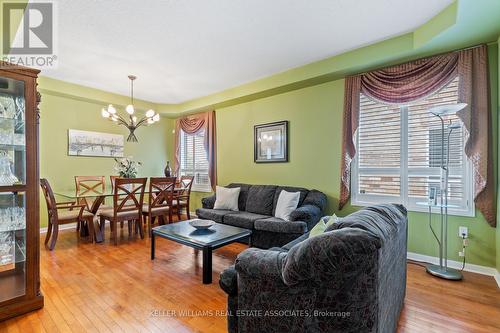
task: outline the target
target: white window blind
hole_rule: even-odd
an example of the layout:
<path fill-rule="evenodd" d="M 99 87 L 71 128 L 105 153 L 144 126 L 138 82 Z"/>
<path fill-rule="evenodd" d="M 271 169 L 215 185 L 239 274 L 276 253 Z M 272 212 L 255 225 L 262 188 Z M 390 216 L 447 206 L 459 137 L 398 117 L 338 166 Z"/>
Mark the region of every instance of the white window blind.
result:
<path fill-rule="evenodd" d="M 208 167 L 209 165 L 205 148 L 204 147 L 204 129 L 195 134 L 188 134 L 181 130 L 180 155 L 180 171 L 181 175 L 194 176 L 194 181 L 192 190 L 197 191 L 210 192 L 211 190 L 210 180 L 208 172 Z"/>
<path fill-rule="evenodd" d="M 357 155 L 353 162 L 352 199 L 354 205 L 367 205 L 383 202 L 403 203 L 409 210 L 426 211 L 427 207 L 416 204 L 427 201 L 431 186 L 439 189 L 441 154 L 442 146 L 447 157 L 447 127 L 449 123 L 461 123 L 456 115 L 445 115 L 445 139 L 443 147 L 441 139 L 441 121 L 427 111 L 433 106 L 458 103 L 458 76 L 439 91 L 426 99 L 407 105 L 388 105 L 374 101 L 361 93 L 360 100 L 360 110 L 359 127 L 357 133 Z M 449 194 L 449 203 L 457 207 L 450 210 L 451 214 L 470 216 L 474 214 L 472 198 L 472 168 L 464 152 L 465 130 L 461 127 L 452 132 L 450 139 L 450 160 L 449 167 L 450 173 L 448 190 Z"/>

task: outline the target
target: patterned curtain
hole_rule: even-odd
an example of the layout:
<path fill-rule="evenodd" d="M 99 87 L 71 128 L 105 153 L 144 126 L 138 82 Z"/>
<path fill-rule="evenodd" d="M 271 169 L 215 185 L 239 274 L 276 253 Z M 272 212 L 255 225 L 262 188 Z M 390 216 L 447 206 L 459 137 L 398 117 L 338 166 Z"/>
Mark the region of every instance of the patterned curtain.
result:
<path fill-rule="evenodd" d="M 346 78 L 345 85 L 342 156 L 341 167 L 341 185 L 339 203 L 339 210 L 347 203 L 350 197 L 350 170 L 351 162 L 356 153 L 354 138 L 359 123 L 359 98 L 362 93 L 380 102 L 388 104 L 400 104 L 412 102 L 423 99 L 441 89 L 458 75 L 459 79 L 459 101 L 469 105 L 457 114 L 463 122 L 468 136 L 465 147 L 465 153 L 472 162 L 474 169 L 474 177 L 475 203 L 490 225 L 496 227 L 495 185 L 493 177 L 492 128 L 489 95 L 487 52 L 486 44 L 476 47 L 418 60 Z"/>
<path fill-rule="evenodd" d="M 194 134 L 204 129 L 204 147 L 206 152 L 209 165 L 209 176 L 212 188 L 214 190 L 217 183 L 216 152 L 216 132 L 215 111 L 207 111 L 209 112 L 200 113 L 176 119 L 175 136 L 175 174 L 178 175 L 180 167 L 180 154 L 181 130 L 189 134 Z"/>

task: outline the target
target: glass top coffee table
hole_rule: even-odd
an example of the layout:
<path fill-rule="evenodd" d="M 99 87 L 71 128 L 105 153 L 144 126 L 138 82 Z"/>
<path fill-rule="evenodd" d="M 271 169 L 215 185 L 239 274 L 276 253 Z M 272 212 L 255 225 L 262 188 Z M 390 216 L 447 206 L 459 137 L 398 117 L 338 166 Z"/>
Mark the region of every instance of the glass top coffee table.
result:
<path fill-rule="evenodd" d="M 251 236 L 251 231 L 247 229 L 216 223 L 210 229 L 197 230 L 189 224 L 190 220 L 159 226 L 152 229 L 151 248 L 151 260 L 155 259 L 155 248 L 156 236 L 162 237 L 193 248 L 199 250 L 203 250 L 203 284 L 210 284 L 212 281 L 212 250 L 246 238 Z"/>

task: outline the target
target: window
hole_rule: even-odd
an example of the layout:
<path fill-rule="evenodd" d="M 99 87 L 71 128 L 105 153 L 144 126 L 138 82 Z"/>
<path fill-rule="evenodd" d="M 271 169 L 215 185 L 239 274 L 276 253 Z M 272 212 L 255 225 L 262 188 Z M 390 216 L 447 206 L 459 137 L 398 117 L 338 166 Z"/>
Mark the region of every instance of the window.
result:
<path fill-rule="evenodd" d="M 435 94 L 423 100 L 406 105 L 389 105 L 374 101 L 361 93 L 360 100 L 360 115 L 356 141 L 357 155 L 353 162 L 352 187 L 352 204 L 357 205 L 367 205 L 383 202 L 403 203 L 409 210 L 426 212 L 428 208 L 418 203 L 426 202 L 429 194 L 429 189 L 433 187 L 439 191 L 441 154 L 442 143 L 441 138 L 441 123 L 437 117 L 430 114 L 427 110 L 434 106 L 458 102 L 458 77 Z M 456 206 L 448 211 L 451 215 L 474 216 L 472 181 L 472 167 L 464 152 L 465 132 L 461 127 L 453 130 L 449 138 L 450 142 L 449 181 L 448 188 L 449 204 Z M 457 115 L 446 115 L 445 126 L 450 122 L 461 123 Z M 446 159 L 447 136 L 445 131 L 444 153 Z"/>
<path fill-rule="evenodd" d="M 180 154 L 180 175 L 194 176 L 194 181 L 192 189 L 194 191 L 207 192 L 211 192 L 210 180 L 208 170 L 209 165 L 206 151 L 204 147 L 204 139 L 205 131 L 202 130 L 195 134 L 188 134 L 181 130 Z"/>

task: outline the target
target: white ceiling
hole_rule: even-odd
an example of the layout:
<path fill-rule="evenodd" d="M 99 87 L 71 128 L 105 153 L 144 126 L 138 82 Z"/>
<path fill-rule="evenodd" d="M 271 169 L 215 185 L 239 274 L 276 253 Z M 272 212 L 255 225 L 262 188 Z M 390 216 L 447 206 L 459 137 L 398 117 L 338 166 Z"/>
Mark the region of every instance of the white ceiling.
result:
<path fill-rule="evenodd" d="M 156 103 L 177 103 L 207 95 L 369 44 L 414 30 L 452 2 L 452 0 L 191 0 L 58 0 L 57 4 L 58 16 L 58 69 L 44 70 L 42 75 L 125 95 L 129 94 L 128 73 L 139 76 L 135 85 L 136 97 Z"/>

